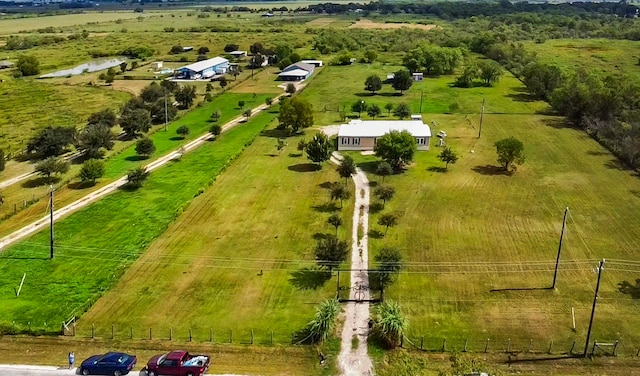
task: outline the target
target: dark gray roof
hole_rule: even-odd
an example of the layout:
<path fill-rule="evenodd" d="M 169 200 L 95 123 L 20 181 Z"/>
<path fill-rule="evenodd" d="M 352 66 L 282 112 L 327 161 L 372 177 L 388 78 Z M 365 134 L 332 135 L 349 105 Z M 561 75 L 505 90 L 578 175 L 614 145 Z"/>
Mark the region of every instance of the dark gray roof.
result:
<path fill-rule="evenodd" d="M 312 64 L 299 62 L 290 65 L 283 70 L 283 72 L 293 69 L 302 69 L 307 71 L 308 72 L 313 72 L 315 68 L 316 67 Z"/>

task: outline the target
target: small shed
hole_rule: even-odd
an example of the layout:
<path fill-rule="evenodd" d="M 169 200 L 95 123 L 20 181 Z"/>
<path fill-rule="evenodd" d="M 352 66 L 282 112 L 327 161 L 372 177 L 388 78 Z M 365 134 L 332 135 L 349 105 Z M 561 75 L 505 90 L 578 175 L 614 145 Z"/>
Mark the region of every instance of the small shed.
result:
<path fill-rule="evenodd" d="M 154 71 L 158 71 L 162 69 L 163 67 L 163 62 L 153 62 L 152 64 L 151 62 L 151 67 Z"/>
<path fill-rule="evenodd" d="M 322 67 L 323 65 L 323 61 L 319 60 L 302 60 L 299 62 L 313 65 L 316 67 Z"/>
<path fill-rule="evenodd" d="M 394 80 L 395 76 L 395 74 L 393 73 L 389 73 L 388 75 L 387 73 L 386 80 L 388 82 L 392 82 Z"/>
<path fill-rule="evenodd" d="M 190 46 L 184 46 L 183 48 L 183 52 L 187 52 L 195 50 L 194 49 L 194 47 Z"/>
<path fill-rule="evenodd" d="M 246 51 L 237 50 L 235 51 L 229 52 L 229 55 L 234 58 L 238 59 L 239 58 L 244 57 L 248 54 L 247 53 Z"/>
<path fill-rule="evenodd" d="M 4 60 L 5 61 L 0 61 L 0 69 L 6 69 L 14 67 L 15 64 L 13 62 Z"/>
<path fill-rule="evenodd" d="M 416 72 L 412 74 L 413 81 L 415 82 L 419 82 L 423 81 L 423 73 L 419 72 Z"/>

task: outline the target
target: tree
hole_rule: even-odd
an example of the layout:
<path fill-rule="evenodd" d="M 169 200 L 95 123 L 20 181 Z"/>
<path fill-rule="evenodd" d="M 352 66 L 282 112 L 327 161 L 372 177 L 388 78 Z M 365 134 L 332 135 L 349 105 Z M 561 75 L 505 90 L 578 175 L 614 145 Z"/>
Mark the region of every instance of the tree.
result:
<path fill-rule="evenodd" d="M 141 92 L 139 96 L 142 101 L 146 103 L 152 103 L 156 102 L 164 97 L 165 93 L 165 89 L 161 86 L 156 83 L 157 82 L 153 82 L 144 88 Z"/>
<path fill-rule="evenodd" d="M 228 82 L 226 78 L 226 77 L 222 76 L 224 77 L 220 77 L 219 82 L 220 86 L 223 90 L 223 92 L 225 88 L 228 84 Z M 235 72 L 238 72 L 234 70 L 233 73 L 234 77 L 236 76 Z"/>
<path fill-rule="evenodd" d="M 170 50 L 170 54 L 179 54 L 183 52 L 184 52 L 184 50 L 182 46 L 178 45 L 174 45 Z"/>
<path fill-rule="evenodd" d="M 188 109 L 192 104 L 196 96 L 196 90 L 195 86 L 181 86 L 174 95 L 175 100 L 179 103 L 182 109 Z"/>
<path fill-rule="evenodd" d="M 251 45 L 250 46 L 250 52 L 255 55 L 256 54 L 262 54 L 264 50 L 262 43 L 258 42 L 256 42 Z"/>
<path fill-rule="evenodd" d="M 415 138 L 408 131 L 404 130 L 402 132 L 396 131 L 392 131 L 377 139 L 375 150 L 375 154 L 391 165 L 395 170 L 399 170 L 404 165 L 412 161 L 415 153 L 417 150 L 417 144 Z"/>
<path fill-rule="evenodd" d="M 409 106 L 405 103 L 400 103 L 395 107 L 394 111 L 394 115 L 400 119 L 408 118 L 411 114 L 411 110 Z"/>
<path fill-rule="evenodd" d="M 375 51 L 371 50 L 368 50 L 364 52 L 364 56 L 365 60 L 369 63 L 371 63 L 377 58 L 377 54 Z"/>
<path fill-rule="evenodd" d="M 367 106 L 365 102 L 362 100 L 358 100 L 352 104 L 351 109 L 354 112 L 358 112 L 359 115 L 357 116 L 361 117 L 361 113 L 367 110 Z"/>
<path fill-rule="evenodd" d="M 197 52 L 199 54 L 206 54 L 210 52 L 210 49 L 208 47 L 204 46 L 201 47 L 200 46 Z"/>
<path fill-rule="evenodd" d="M 170 121 L 176 117 L 178 112 L 177 108 L 171 103 L 165 103 L 164 97 L 155 102 L 147 105 L 148 110 L 153 124 L 161 124 Z"/>
<path fill-rule="evenodd" d="M 136 109 L 134 110 L 127 110 L 123 112 L 119 120 L 120 125 L 125 134 L 131 137 L 137 137 L 139 133 L 143 133 L 148 131 L 151 126 L 151 119 L 149 111 L 142 109 Z"/>
<path fill-rule="evenodd" d="M 239 48 L 240 47 L 236 44 L 230 43 L 226 45 L 225 44 L 224 51 L 228 53 L 230 52 L 237 51 Z"/>
<path fill-rule="evenodd" d="M 326 161 L 330 159 L 331 151 L 331 143 L 328 137 L 323 133 L 319 132 L 306 144 L 305 149 L 308 159 L 315 163 L 322 164 L 322 162 Z"/>
<path fill-rule="evenodd" d="M 448 163 L 454 164 L 456 163 L 459 157 L 458 156 L 450 147 L 445 147 L 438 156 L 438 160 L 439 159 L 443 162 L 445 162 L 445 170 L 449 169 L 448 168 Z"/>
<path fill-rule="evenodd" d="M 40 74 L 39 61 L 34 55 L 20 55 L 17 62 L 16 66 L 17 68 L 23 76 L 30 76 Z"/>
<path fill-rule="evenodd" d="M 336 233 L 336 237 L 338 234 L 338 227 L 342 225 L 342 220 L 341 216 L 337 213 L 333 213 L 327 220 L 327 223 L 335 227 Z"/>
<path fill-rule="evenodd" d="M 265 103 L 267 106 L 271 106 L 273 103 L 273 99 L 272 97 L 268 97 L 265 99 Z"/>
<path fill-rule="evenodd" d="M 524 68 L 522 74 L 522 79 L 528 90 L 536 98 L 549 100 L 554 90 L 562 86 L 564 79 L 562 72 L 557 66 L 540 63 L 531 63 Z"/>
<path fill-rule="evenodd" d="M 155 152 L 156 148 L 152 140 L 148 138 L 145 137 L 137 141 L 135 149 L 136 153 L 140 156 L 147 158 L 149 157 Z"/>
<path fill-rule="evenodd" d="M 174 93 L 178 90 L 179 86 L 177 82 L 173 81 L 166 80 L 162 80 L 160 84 L 160 86 L 164 89 L 166 93 Z"/>
<path fill-rule="evenodd" d="M 375 263 L 377 263 L 380 271 L 380 277 L 381 287 L 384 288 L 393 282 L 397 276 L 402 266 L 401 262 L 402 260 L 402 256 L 396 248 L 385 246 L 379 250 L 378 254 L 374 258 Z"/>
<path fill-rule="evenodd" d="M 212 135 L 216 137 L 220 135 L 222 130 L 222 129 L 221 125 L 217 124 L 213 124 L 210 128 L 209 131 Z"/>
<path fill-rule="evenodd" d="M 97 112 L 91 114 L 87 120 L 87 124 L 92 125 L 92 124 L 101 125 L 111 128 L 117 124 L 117 118 L 115 112 L 111 109 L 107 108 Z"/>
<path fill-rule="evenodd" d="M 343 201 L 349 199 L 351 195 L 351 193 L 347 187 L 346 185 L 336 183 L 331 187 L 330 194 L 331 199 L 334 200 L 339 199 L 340 201 L 340 208 L 344 207 L 343 206 Z"/>
<path fill-rule="evenodd" d="M 380 216 L 378 220 L 378 224 L 385 227 L 385 237 L 387 233 L 389 228 L 390 227 L 394 227 L 398 222 L 398 217 L 396 214 L 390 213 L 385 213 Z"/>
<path fill-rule="evenodd" d="M 276 147 L 278 151 L 279 155 L 281 152 L 287 144 L 285 140 L 281 138 L 278 138 L 277 141 Z"/>
<path fill-rule="evenodd" d="M 184 139 L 189 135 L 190 131 L 190 129 L 185 125 L 181 125 L 181 126 L 177 128 L 176 133 L 183 139 Z"/>
<path fill-rule="evenodd" d="M 524 150 L 524 146 L 522 142 L 512 137 L 504 139 L 500 140 L 495 143 L 497 155 L 498 155 L 497 161 L 503 166 L 507 172 L 512 164 L 522 165 L 525 160 Z"/>
<path fill-rule="evenodd" d="M 252 110 L 250 108 L 246 109 L 243 113 L 243 114 L 247 120 L 248 120 L 248 119 L 252 114 Z"/>
<path fill-rule="evenodd" d="M 93 185 L 97 179 L 101 178 L 104 174 L 105 170 L 105 166 L 103 161 L 96 159 L 88 159 L 82 166 L 80 173 L 80 178 L 82 182 L 89 182 Z"/>
<path fill-rule="evenodd" d="M 131 188 L 136 189 L 142 186 L 143 182 L 147 179 L 149 174 L 144 167 L 138 167 L 128 171 L 127 176 L 127 186 Z"/>
<path fill-rule="evenodd" d="M 260 54 L 256 54 L 251 57 L 251 58 L 249 62 L 249 67 L 252 69 L 256 69 L 261 67 L 265 60 L 265 56 L 264 56 Z"/>
<path fill-rule="evenodd" d="M 411 87 L 413 83 L 413 79 L 411 73 L 407 70 L 402 69 L 394 73 L 394 77 L 392 82 L 392 86 L 395 90 L 399 90 L 402 95 L 405 90 L 407 90 Z"/>
<path fill-rule="evenodd" d="M 61 155 L 68 146 L 75 143 L 76 137 L 76 129 L 72 127 L 47 126 L 29 140 L 27 147 L 27 153 L 33 153 L 40 157 L 44 158 Z"/>
<path fill-rule="evenodd" d="M 367 110 L 367 114 L 372 118 L 375 119 L 376 117 L 381 115 L 381 110 L 379 106 L 375 104 L 373 104 L 369 106 Z"/>
<path fill-rule="evenodd" d="M 120 63 L 119 67 L 120 67 L 122 73 L 124 73 L 126 71 L 127 65 L 128 65 L 126 61 L 121 63 Z"/>
<path fill-rule="evenodd" d="M 296 88 L 294 84 L 293 83 L 289 83 L 286 85 L 286 89 L 285 92 L 290 95 L 292 95 L 296 92 Z"/>
<path fill-rule="evenodd" d="M 70 166 L 69 162 L 59 158 L 54 157 L 50 157 L 40 162 L 36 165 L 35 170 L 37 172 L 48 179 L 50 179 L 52 175 L 57 174 L 63 174 L 68 172 Z"/>
<path fill-rule="evenodd" d="M 241 109 L 243 109 L 245 105 L 245 101 L 244 100 L 240 100 L 239 102 L 238 100 L 238 107 Z"/>
<path fill-rule="evenodd" d="M 346 241 L 337 240 L 339 239 L 334 236 L 328 236 L 319 240 L 318 241 L 314 250 L 314 255 L 319 265 L 332 271 L 333 267 L 338 266 L 342 261 L 346 260 L 348 253 L 348 245 Z"/>
<path fill-rule="evenodd" d="M 393 172 L 392 166 L 388 163 L 384 161 L 378 163 L 376 170 L 376 174 L 380 176 L 382 176 L 382 184 L 384 184 L 385 177 L 392 174 Z"/>
<path fill-rule="evenodd" d="M 217 110 L 213 112 L 210 117 L 211 121 L 216 122 L 220 119 L 221 115 L 221 111 L 219 110 Z"/>
<path fill-rule="evenodd" d="M 400 345 L 401 340 L 404 336 L 408 323 L 400 311 L 399 305 L 393 301 L 385 301 L 377 307 L 375 311 L 374 326 L 374 331 L 390 348 L 394 348 Z"/>
<path fill-rule="evenodd" d="M 278 117 L 279 124 L 278 129 L 285 129 L 290 128 L 293 133 L 297 133 L 302 129 L 307 128 L 313 125 L 313 109 L 311 103 L 298 97 L 294 97 L 280 103 L 282 103 Z"/>
<path fill-rule="evenodd" d="M 318 306 L 313 320 L 308 323 L 308 330 L 311 341 L 315 343 L 324 341 L 333 331 L 338 317 L 341 310 L 340 305 L 337 299 L 327 299 Z"/>
<path fill-rule="evenodd" d="M 365 81 L 365 90 L 370 91 L 373 95 L 377 91 L 381 90 L 382 88 L 382 80 L 376 75 L 370 75 Z"/>
<path fill-rule="evenodd" d="M 478 73 L 479 69 L 475 64 L 471 63 L 464 67 L 463 73 L 456 79 L 456 85 L 460 87 L 471 87 L 474 80 L 478 77 Z"/>
<path fill-rule="evenodd" d="M 345 178 L 345 184 L 347 184 L 348 180 L 356 171 L 356 165 L 352 157 L 347 155 L 343 159 L 339 165 L 336 168 L 337 171 L 342 178 Z"/>
<path fill-rule="evenodd" d="M 377 187 L 374 193 L 376 197 L 383 201 L 383 210 L 384 208 L 387 203 L 385 202 L 390 200 L 394 197 L 395 193 L 395 189 L 393 187 L 389 186 L 385 186 L 381 185 L 381 186 Z"/>
<path fill-rule="evenodd" d="M 502 73 L 502 69 L 499 64 L 492 60 L 483 60 L 478 63 L 478 67 L 480 71 L 479 77 L 483 80 L 486 86 L 492 86 L 496 81 L 497 83 Z"/>
<path fill-rule="evenodd" d="M 109 127 L 108 127 L 99 123 L 97 124 L 88 124 L 78 137 L 79 148 L 84 150 L 87 157 L 92 158 L 102 158 L 104 154 L 103 149 L 110 150 L 113 148 L 115 136 Z"/>
<path fill-rule="evenodd" d="M 395 107 L 393 103 L 386 103 L 384 107 L 387 111 L 388 112 L 387 116 L 390 116 L 390 113 L 394 108 Z"/>

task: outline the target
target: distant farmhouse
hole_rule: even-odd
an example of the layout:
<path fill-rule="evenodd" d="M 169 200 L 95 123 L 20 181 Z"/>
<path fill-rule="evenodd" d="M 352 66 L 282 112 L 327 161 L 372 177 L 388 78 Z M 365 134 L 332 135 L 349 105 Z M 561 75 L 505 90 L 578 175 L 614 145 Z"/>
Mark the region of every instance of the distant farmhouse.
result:
<path fill-rule="evenodd" d="M 302 62 L 295 63 L 288 66 L 281 71 L 278 76 L 278 80 L 289 81 L 301 81 L 306 79 L 313 74 L 315 69 L 316 65 L 311 63 L 307 63 L 300 61 Z M 320 64 L 318 66 L 322 65 L 322 61 L 315 61 Z"/>
<path fill-rule="evenodd" d="M 418 116 L 412 116 L 412 120 L 366 120 L 357 119 L 341 125 L 338 132 L 338 150 L 348 150 L 373 151 L 375 147 L 377 139 L 392 131 L 402 131 L 406 130 L 414 136 L 418 145 L 418 150 L 429 150 L 429 146 L 431 135 L 431 131 L 428 125 L 423 122 Z"/>
<path fill-rule="evenodd" d="M 227 59 L 220 57 L 216 57 L 211 59 L 201 61 L 176 69 L 174 74 L 174 78 L 179 79 L 186 79 L 190 80 L 205 79 L 211 78 L 216 75 L 225 74 L 229 69 L 229 62 Z"/>

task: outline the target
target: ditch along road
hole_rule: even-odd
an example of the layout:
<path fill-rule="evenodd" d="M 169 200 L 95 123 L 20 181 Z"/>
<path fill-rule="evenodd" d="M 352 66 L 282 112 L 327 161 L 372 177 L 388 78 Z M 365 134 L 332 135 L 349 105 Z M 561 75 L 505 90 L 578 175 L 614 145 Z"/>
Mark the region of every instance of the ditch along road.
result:
<path fill-rule="evenodd" d="M 341 347 L 338 359 L 339 366 L 344 376 L 368 376 L 374 374 L 373 366 L 367 352 L 367 341 L 370 329 L 368 325 L 370 318 L 369 301 L 370 297 L 368 273 L 368 223 L 370 192 L 368 179 L 362 170 L 356 167 L 356 173 L 352 175 L 355 186 L 355 200 L 352 229 L 352 245 L 349 300 L 346 306 L 344 325 L 341 336 Z M 340 164 L 342 159 L 340 154 L 334 152 L 330 160 L 336 164 Z M 362 228 L 362 239 L 358 237 L 359 228 Z M 357 347 L 354 348 L 354 337 L 357 338 Z"/>
<path fill-rule="evenodd" d="M 14 365 L 0 365 L 0 375 L 5 376 L 69 376 L 79 374 L 78 368 L 68 369 L 64 367 L 44 366 Z M 143 371 L 131 371 L 129 375 L 147 376 L 147 373 Z M 240 376 L 242 375 L 220 374 L 215 375 L 211 374 L 207 374 L 204 376 Z"/>
<path fill-rule="evenodd" d="M 53 218 L 54 222 L 106 196 L 115 191 L 126 183 L 126 175 L 109 184 L 53 212 Z M 0 252 L 4 251 L 6 247 L 49 226 L 50 220 L 50 215 L 48 214 L 26 226 L 0 239 Z M 163 156 L 144 166 L 149 173 L 161 167 L 182 155 L 182 151 L 186 153 L 197 148 L 207 142 L 211 137 L 210 133 L 206 133 L 184 145 L 181 149 L 175 150 Z M 242 115 L 234 119 L 223 125 L 222 133 L 240 124 L 246 118 Z M 252 109 L 252 116 L 268 108 L 267 104 L 262 105 Z M 280 94 L 274 98 L 274 103 L 281 97 L 287 94 Z"/>

